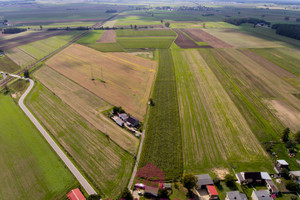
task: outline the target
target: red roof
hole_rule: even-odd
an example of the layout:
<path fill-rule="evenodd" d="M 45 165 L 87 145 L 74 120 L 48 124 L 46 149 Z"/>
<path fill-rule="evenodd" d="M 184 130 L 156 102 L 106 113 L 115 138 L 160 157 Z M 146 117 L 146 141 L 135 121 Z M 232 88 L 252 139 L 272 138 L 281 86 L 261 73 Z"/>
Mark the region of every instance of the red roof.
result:
<path fill-rule="evenodd" d="M 86 199 L 78 188 L 77 188 L 73 190 L 67 194 L 68 199 L 71 200 L 86 200 Z"/>
<path fill-rule="evenodd" d="M 210 195 L 218 195 L 218 193 L 215 187 L 216 186 L 211 185 L 207 185 L 207 189 Z"/>

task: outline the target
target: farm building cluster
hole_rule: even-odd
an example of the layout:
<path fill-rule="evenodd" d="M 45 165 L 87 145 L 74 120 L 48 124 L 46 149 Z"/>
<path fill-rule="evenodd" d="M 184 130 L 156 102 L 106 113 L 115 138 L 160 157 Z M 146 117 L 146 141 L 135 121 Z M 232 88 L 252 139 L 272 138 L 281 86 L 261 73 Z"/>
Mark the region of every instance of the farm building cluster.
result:
<path fill-rule="evenodd" d="M 130 131 L 136 134 L 134 135 L 138 137 L 142 134 L 138 131 L 138 129 L 141 125 L 140 121 L 136 118 L 124 112 L 120 112 L 120 113 L 114 110 L 112 112 L 112 116 L 111 118 L 115 123 L 121 127 L 124 127 Z"/>

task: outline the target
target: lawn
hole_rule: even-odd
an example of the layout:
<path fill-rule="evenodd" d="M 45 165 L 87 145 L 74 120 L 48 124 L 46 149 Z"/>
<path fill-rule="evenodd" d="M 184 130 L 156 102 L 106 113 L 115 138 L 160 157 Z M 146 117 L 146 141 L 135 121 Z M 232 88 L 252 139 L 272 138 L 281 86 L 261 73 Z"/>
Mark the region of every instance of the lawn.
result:
<path fill-rule="evenodd" d="M 33 90 L 27 99 L 26 103 L 31 110 L 42 123 L 45 127 L 52 135 L 54 139 L 60 143 L 63 148 L 88 179 L 90 180 L 102 197 L 116 198 L 120 192 L 127 184 L 131 174 L 133 160 L 132 156 L 121 148 L 103 133 L 98 130 L 82 117 L 75 111 L 42 85 L 38 83 Z"/>
<path fill-rule="evenodd" d="M 120 37 L 137 37 L 146 36 L 144 37 L 153 36 L 176 36 L 176 33 L 171 30 L 168 29 L 164 30 L 141 30 L 128 29 L 124 30 L 116 30 L 117 36 Z"/>
<path fill-rule="evenodd" d="M 183 171 L 182 147 L 181 138 L 180 121 L 177 95 L 175 71 L 171 50 L 158 50 L 158 57 L 159 65 L 153 90 L 152 98 L 155 105 L 149 108 L 149 118 L 146 129 L 146 136 L 139 166 L 140 168 L 144 166 L 149 162 L 155 165 L 159 168 L 164 171 L 166 180 L 173 180 L 173 179 L 181 176 Z"/>
<path fill-rule="evenodd" d="M 210 171 L 215 168 L 230 167 L 231 164 L 240 170 L 257 170 L 258 166 L 264 163 L 264 167 L 261 167 L 261 171 L 271 169 L 271 160 L 265 152 L 246 121 L 220 83 L 204 59 L 197 50 L 173 50 L 173 55 L 175 66 L 181 120 L 183 139 L 183 148 L 184 170 L 187 172 L 192 172 L 197 174 Z"/>
<path fill-rule="evenodd" d="M 0 199 L 26 199 L 30 200 L 35 199 L 64 199 L 67 192 L 72 188 L 78 186 L 78 182 L 67 169 L 62 162 L 47 143 L 42 136 L 34 126 L 18 107 L 9 95 L 0 95 L 0 105 L 1 103 L 0 114 L 1 118 L 0 123 L 1 127 L 0 136 L 0 151 L 1 155 L 0 162 L 0 166 L 1 170 L 0 175 L 1 179 L 0 188 Z"/>
<path fill-rule="evenodd" d="M 73 39 L 77 37 L 78 35 L 82 34 L 82 31 L 71 31 L 67 33 L 62 35 L 51 37 L 50 38 L 38 41 L 24 45 L 14 48 L 8 50 L 7 53 L 10 58 L 16 63 L 20 66 L 25 66 L 33 63 L 37 60 L 41 59 L 46 56 L 63 46 Z"/>
<path fill-rule="evenodd" d="M 4 55 L 3 54 L 1 58 L 0 56 L 0 70 L 4 72 L 7 72 L 12 73 L 18 70 L 19 69 L 21 68 L 8 57 Z"/>

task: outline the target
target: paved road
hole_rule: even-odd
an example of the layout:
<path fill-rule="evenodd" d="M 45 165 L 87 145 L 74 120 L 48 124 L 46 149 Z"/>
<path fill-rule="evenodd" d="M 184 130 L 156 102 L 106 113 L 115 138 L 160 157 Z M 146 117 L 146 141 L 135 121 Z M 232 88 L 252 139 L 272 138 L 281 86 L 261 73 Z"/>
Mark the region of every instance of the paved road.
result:
<path fill-rule="evenodd" d="M 21 108 L 36 127 L 39 130 L 46 140 L 57 154 L 62 160 L 72 173 L 86 191 L 89 195 L 94 194 L 96 194 L 96 192 L 93 188 L 82 175 L 70 160 L 56 143 L 42 126 L 38 121 L 32 114 L 24 104 L 24 100 L 28 93 L 30 92 L 34 85 L 34 81 L 30 79 L 27 79 L 30 81 L 30 85 L 25 92 L 20 98 L 18 103 Z"/>

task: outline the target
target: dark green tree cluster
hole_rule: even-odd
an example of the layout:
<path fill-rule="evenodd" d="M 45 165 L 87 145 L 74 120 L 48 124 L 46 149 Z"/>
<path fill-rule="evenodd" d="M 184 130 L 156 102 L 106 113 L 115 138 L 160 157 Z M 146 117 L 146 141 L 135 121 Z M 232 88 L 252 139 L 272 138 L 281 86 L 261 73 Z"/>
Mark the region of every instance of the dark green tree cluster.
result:
<path fill-rule="evenodd" d="M 13 34 L 27 31 L 27 29 L 23 28 L 4 28 L 6 29 L 2 29 L 2 33 L 5 34 Z"/>
<path fill-rule="evenodd" d="M 272 27 L 272 29 L 276 29 L 276 33 L 280 35 L 286 36 L 292 38 L 299 40 L 300 40 L 300 25 L 292 24 L 274 24 Z"/>
<path fill-rule="evenodd" d="M 113 109 L 113 114 L 121 113 L 125 113 L 125 110 L 120 106 L 114 106 Z"/>
<path fill-rule="evenodd" d="M 123 200 L 133 200 L 133 197 L 131 193 L 127 187 L 125 187 L 122 192 L 119 196 L 118 199 Z"/>
<path fill-rule="evenodd" d="M 244 23 L 247 23 L 254 24 L 254 25 L 262 23 L 268 25 L 269 27 L 271 23 L 261 19 L 255 18 L 228 18 L 224 20 L 225 22 L 238 26 Z"/>

